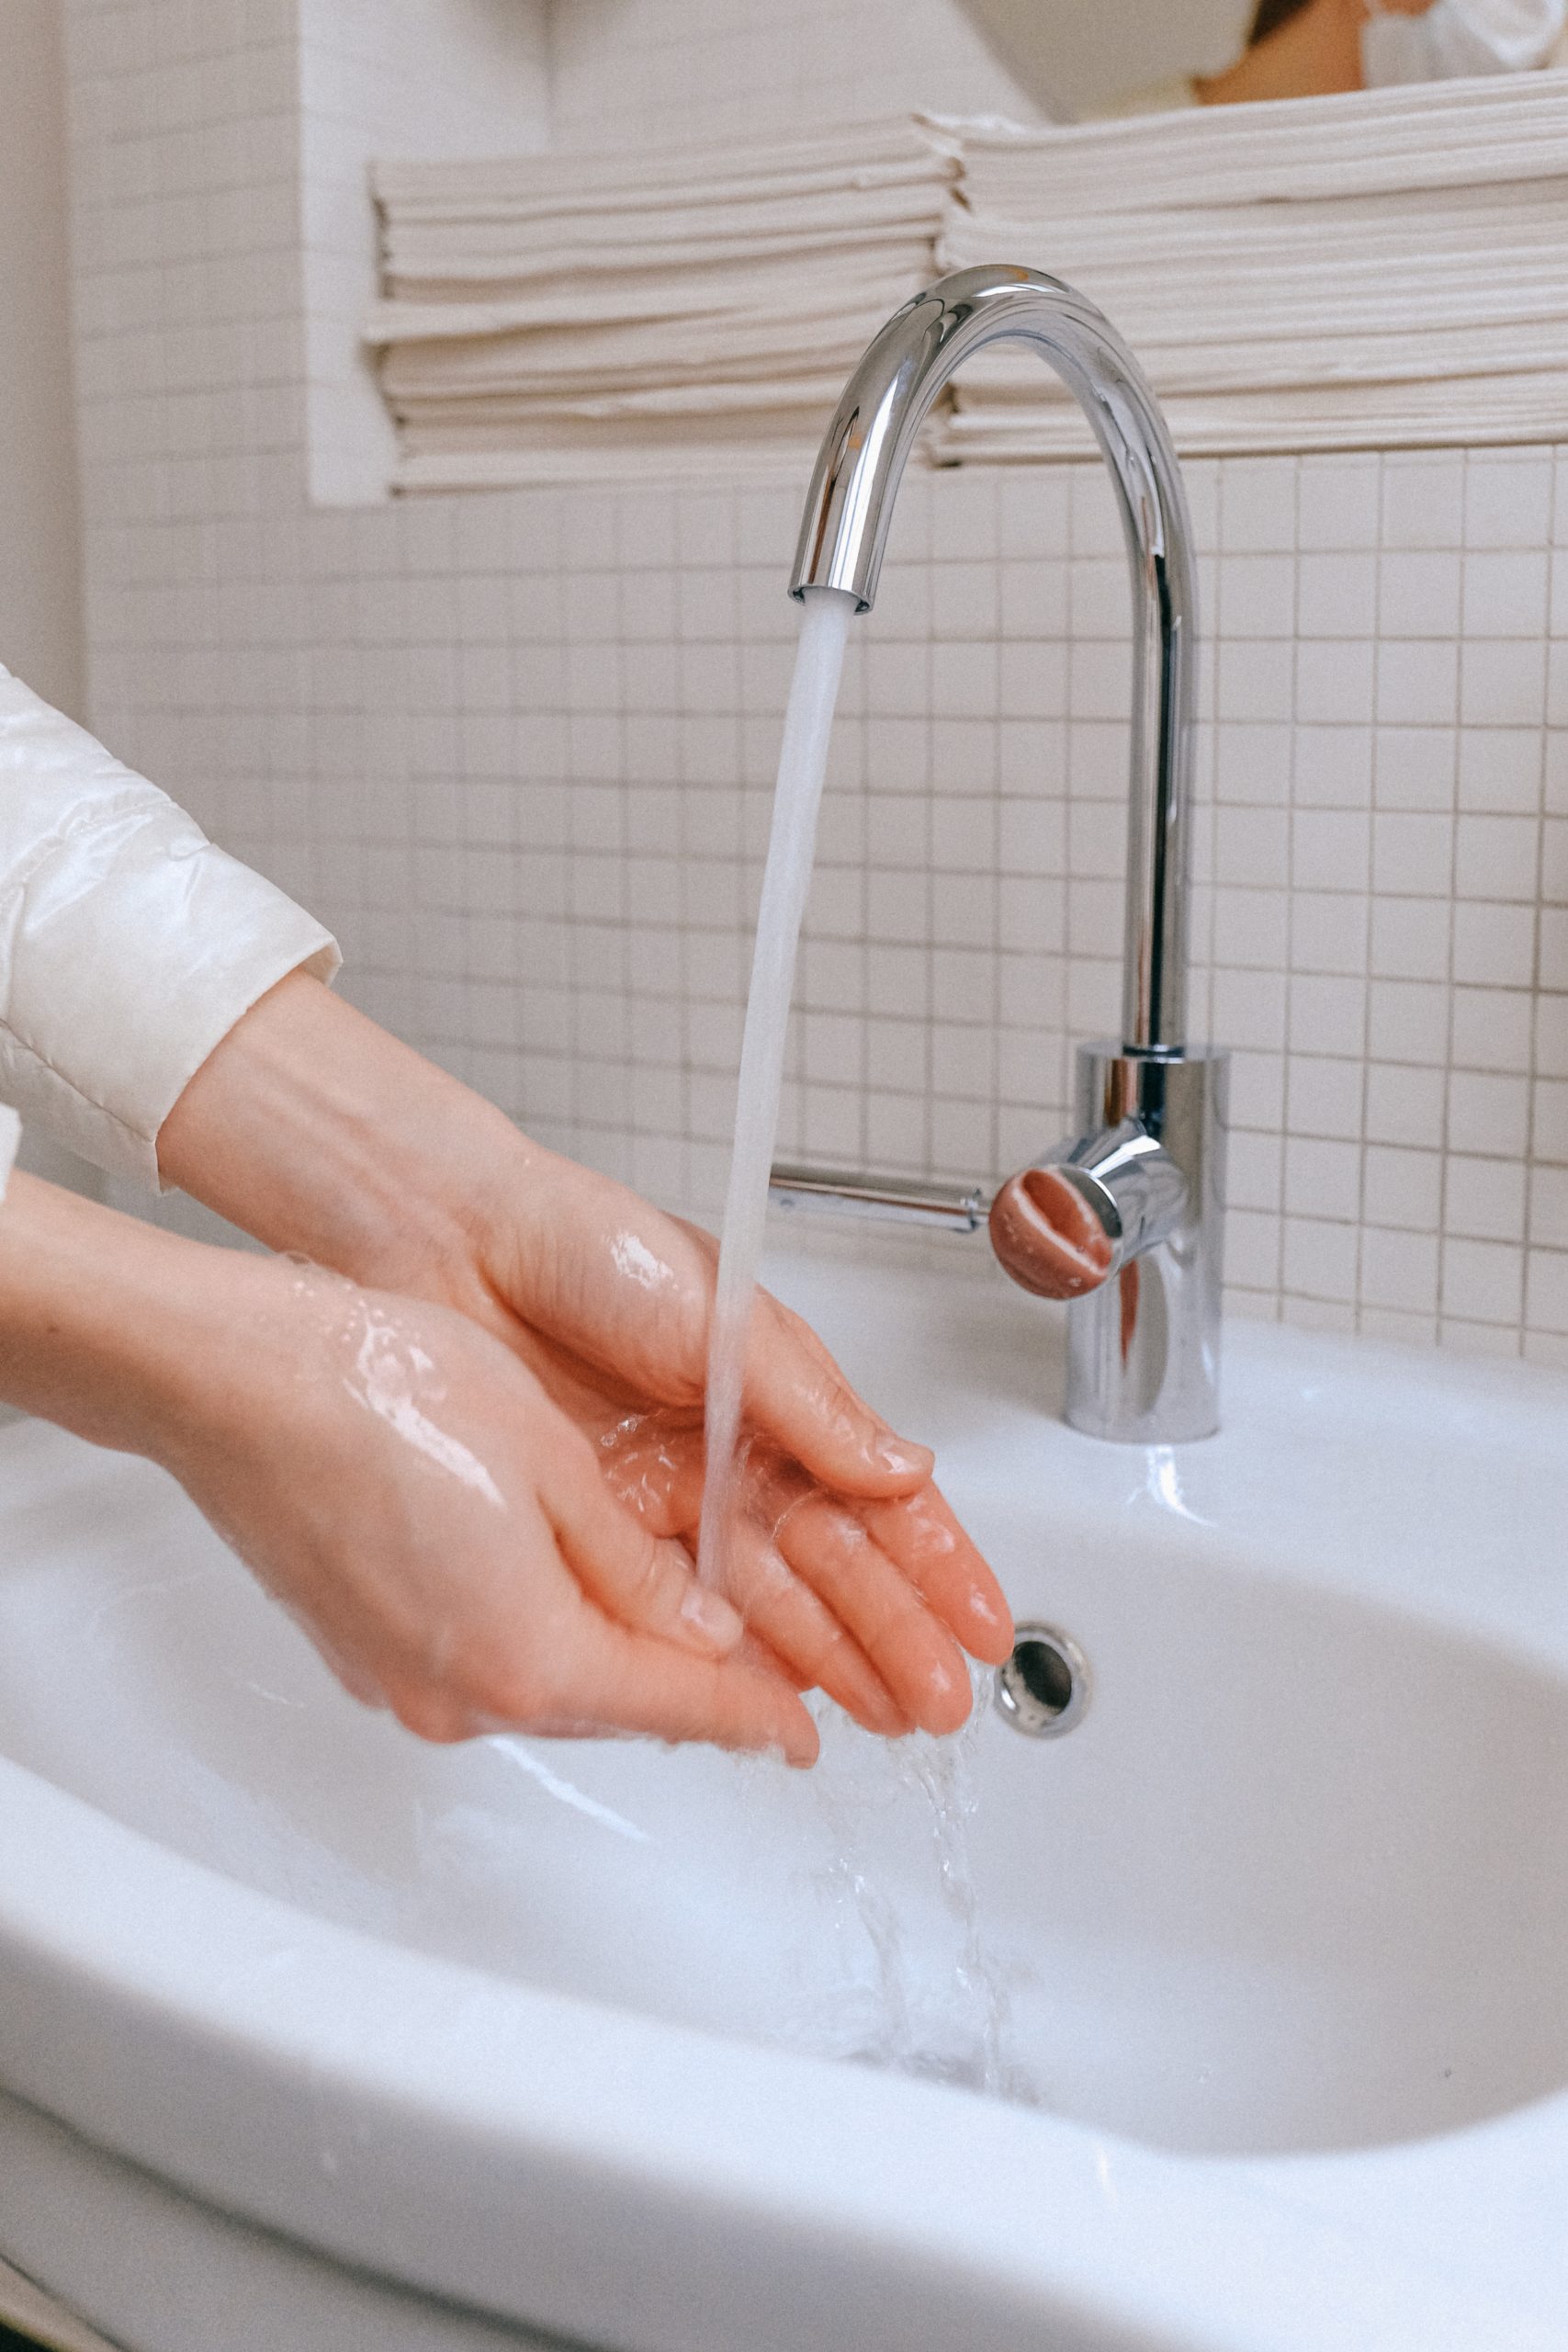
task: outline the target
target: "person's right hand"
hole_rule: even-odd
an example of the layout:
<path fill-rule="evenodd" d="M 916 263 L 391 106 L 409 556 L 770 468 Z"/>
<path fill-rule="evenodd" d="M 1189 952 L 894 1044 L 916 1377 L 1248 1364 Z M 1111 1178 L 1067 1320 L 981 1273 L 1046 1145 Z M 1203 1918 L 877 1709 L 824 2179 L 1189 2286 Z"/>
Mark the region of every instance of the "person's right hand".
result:
<path fill-rule="evenodd" d="M 231 1363 L 203 1366 L 197 1409 L 181 1417 L 161 1456 L 246 1565 L 304 1626 L 346 1688 L 429 1740 L 447 1741 L 507 1728 L 544 1735 L 638 1734 L 743 1748 L 778 1747 L 797 1765 L 815 1760 L 817 1730 L 794 1689 L 742 1649 L 742 1622 L 726 1600 L 700 1587 L 685 1549 L 654 1535 L 607 1490 L 593 1448 L 505 1347 L 454 1311 L 359 1287 L 311 1267 L 238 1261 L 244 1291 Z"/>
<path fill-rule="evenodd" d="M 303 1626 L 349 1690 L 430 1740 L 506 1728 L 544 1734 L 622 1733 L 783 1751 L 795 1764 L 815 1759 L 818 1734 L 795 1690 L 748 1641 L 735 1609 L 698 1585 L 687 1550 L 644 1526 L 606 1485 L 595 1448 L 506 1346 L 456 1310 L 367 1289 L 304 1263 L 199 1246 L 18 1173 L 0 1201 L 0 1397 L 104 1444 L 161 1462 L 265 1585 Z"/>

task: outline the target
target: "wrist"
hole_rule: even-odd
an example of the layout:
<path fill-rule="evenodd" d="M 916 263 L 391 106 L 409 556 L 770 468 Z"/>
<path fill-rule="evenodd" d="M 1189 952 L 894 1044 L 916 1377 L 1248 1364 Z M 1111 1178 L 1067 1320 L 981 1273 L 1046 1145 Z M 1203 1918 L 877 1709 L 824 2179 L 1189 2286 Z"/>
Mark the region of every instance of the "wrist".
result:
<path fill-rule="evenodd" d="M 146 1454 L 174 1468 L 193 1430 L 227 1416 L 243 1419 L 256 1371 L 254 1352 L 243 1340 L 266 1261 L 185 1240 L 35 1179 L 17 1174 L 0 1208 L 0 1398 L 107 1447 Z"/>
<path fill-rule="evenodd" d="M 516 1197 L 547 1159 L 499 1110 L 364 1016 L 308 975 L 295 974 L 273 989 L 236 1024 L 187 1085 L 159 1133 L 158 1150 L 162 1175 L 274 1249 L 298 1250 L 359 1281 L 396 1288 L 439 1289 L 439 1270 L 472 1267 L 478 1240 L 501 1193 Z"/>

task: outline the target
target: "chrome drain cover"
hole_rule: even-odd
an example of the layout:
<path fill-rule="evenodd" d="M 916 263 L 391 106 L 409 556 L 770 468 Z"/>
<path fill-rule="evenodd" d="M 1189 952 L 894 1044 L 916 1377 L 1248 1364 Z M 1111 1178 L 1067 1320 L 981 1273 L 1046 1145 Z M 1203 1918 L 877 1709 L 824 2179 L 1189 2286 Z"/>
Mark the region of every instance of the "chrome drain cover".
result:
<path fill-rule="evenodd" d="M 1092 1679 L 1087 1658 L 1078 1645 L 1060 1628 L 1040 1623 L 1018 1625 L 1011 1657 L 996 1671 L 996 1708 L 1015 1730 L 1035 1738 L 1058 1737 L 1076 1727 L 1087 1710 L 1092 1691 Z"/>

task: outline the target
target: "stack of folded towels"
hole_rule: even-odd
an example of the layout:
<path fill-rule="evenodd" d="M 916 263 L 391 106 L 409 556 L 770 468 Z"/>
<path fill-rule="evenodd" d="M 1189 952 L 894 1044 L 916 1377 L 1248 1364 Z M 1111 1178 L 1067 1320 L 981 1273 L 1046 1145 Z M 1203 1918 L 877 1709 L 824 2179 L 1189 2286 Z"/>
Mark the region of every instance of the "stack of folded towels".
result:
<path fill-rule="evenodd" d="M 957 171 L 957 142 L 948 130 L 904 118 L 775 141 L 613 156 L 550 155 L 497 161 L 378 164 L 372 177 L 381 223 L 383 295 L 367 331 L 399 430 L 398 487 L 445 490 L 594 475 L 803 469 L 850 369 L 882 321 L 933 276 L 937 239 Z"/>
<path fill-rule="evenodd" d="M 368 329 L 400 434 L 399 487 L 446 489 L 620 474 L 805 473 L 850 370 L 884 319 L 940 272 L 987 262 L 1025 263 L 1067 279 L 1102 307 L 1140 356 L 1183 453 L 1560 439 L 1568 415 L 1568 74 L 1540 74 L 1058 127 L 901 118 L 774 141 L 646 154 L 379 165 L 384 295 Z M 1090 445 L 1077 404 L 1032 356 L 1003 347 L 970 364 L 931 420 L 924 452 L 938 462 L 1014 461 L 1081 454 Z"/>
<path fill-rule="evenodd" d="M 1068 279 L 1112 317 L 1151 378 L 1182 452 L 1559 439 L 1568 415 L 1568 75 L 1552 73 L 1387 90 L 1334 99 L 1222 108 L 1040 130 L 961 125 L 962 180 L 940 249 L 943 269 L 998 259 L 1021 261 Z M 1045 369 L 1006 351 L 984 355 L 959 378 L 932 449 L 948 461 L 1048 458 L 1089 447 L 1077 406 Z"/>

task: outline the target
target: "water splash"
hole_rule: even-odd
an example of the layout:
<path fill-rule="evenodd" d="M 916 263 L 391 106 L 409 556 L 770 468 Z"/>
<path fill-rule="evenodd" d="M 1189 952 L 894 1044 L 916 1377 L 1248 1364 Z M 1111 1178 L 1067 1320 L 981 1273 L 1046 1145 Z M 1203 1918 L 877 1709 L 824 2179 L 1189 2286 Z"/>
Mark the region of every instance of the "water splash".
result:
<path fill-rule="evenodd" d="M 612 1244 L 611 1255 L 617 1272 L 645 1290 L 677 1294 L 681 1285 L 672 1269 L 652 1252 L 639 1236 L 629 1230 L 617 1235 Z"/>
<path fill-rule="evenodd" d="M 912 1747 L 908 1766 L 929 1804 L 943 1905 L 960 1931 L 961 1941 L 953 1974 L 957 2017 L 971 2033 L 975 2052 L 974 2086 L 998 2097 L 1008 2087 L 1003 2049 L 1010 2016 L 1010 2002 L 1004 1973 L 985 1936 L 970 1848 L 969 1826 L 977 1809 L 976 1760 L 985 1695 L 979 1673 L 972 1668 L 973 1701 L 970 1717 L 958 1734 Z"/>
<path fill-rule="evenodd" d="M 439 1427 L 423 1409 L 419 1388 L 431 1385 L 432 1360 L 420 1346 L 405 1338 L 381 1311 L 361 1297 L 356 1302 L 359 1328 L 353 1376 L 344 1378 L 348 1393 L 393 1430 L 401 1440 L 500 1510 L 506 1510 L 505 1500 L 488 1469 L 465 1443 Z M 434 1385 L 424 1401 L 438 1401 L 444 1391 Z"/>
<path fill-rule="evenodd" d="M 1008 1972 L 987 1937 L 970 1847 L 970 1826 L 976 1809 L 976 1757 L 982 1716 L 980 1675 L 976 1674 L 976 1710 L 964 1731 L 942 1739 L 918 1734 L 892 1745 L 841 1722 L 829 1726 L 813 1794 L 827 1851 L 811 1872 L 818 1894 L 836 1921 L 842 1955 L 839 1982 L 815 2013 L 788 2021 L 783 2039 L 835 2056 L 1013 2098 L 1037 2096 L 1010 2055 L 1010 1999 Z M 891 1864 L 889 1830 L 904 1861 Z"/>

